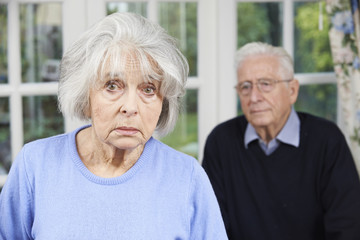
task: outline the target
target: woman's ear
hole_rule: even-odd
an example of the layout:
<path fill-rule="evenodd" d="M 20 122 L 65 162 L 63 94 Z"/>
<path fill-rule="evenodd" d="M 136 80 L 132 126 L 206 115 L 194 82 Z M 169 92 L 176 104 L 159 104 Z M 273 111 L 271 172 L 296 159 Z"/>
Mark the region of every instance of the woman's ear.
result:
<path fill-rule="evenodd" d="M 90 111 L 91 107 L 91 103 L 89 98 L 87 106 L 83 109 L 83 113 L 86 118 L 90 119 L 91 117 L 91 109 Z"/>

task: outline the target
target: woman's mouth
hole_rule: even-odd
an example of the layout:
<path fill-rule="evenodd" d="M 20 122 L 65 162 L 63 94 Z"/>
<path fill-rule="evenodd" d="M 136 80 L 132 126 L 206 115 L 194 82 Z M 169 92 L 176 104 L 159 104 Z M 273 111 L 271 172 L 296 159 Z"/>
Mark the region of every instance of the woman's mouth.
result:
<path fill-rule="evenodd" d="M 139 129 L 131 127 L 118 127 L 117 129 L 116 127 L 116 132 L 122 135 L 130 136 L 135 134 L 139 132 Z"/>

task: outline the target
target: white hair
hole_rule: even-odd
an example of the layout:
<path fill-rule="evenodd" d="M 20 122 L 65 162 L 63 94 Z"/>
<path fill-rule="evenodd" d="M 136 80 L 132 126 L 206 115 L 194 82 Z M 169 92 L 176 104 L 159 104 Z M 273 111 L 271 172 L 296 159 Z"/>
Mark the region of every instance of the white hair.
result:
<path fill-rule="evenodd" d="M 185 93 L 185 86 L 189 69 L 187 61 L 178 48 L 175 39 L 167 34 L 163 28 L 143 17 L 132 13 L 114 13 L 104 18 L 84 33 L 65 53 L 61 62 L 58 96 L 58 102 L 60 111 L 66 116 L 74 117 L 84 120 L 89 120 L 89 116 L 86 114 L 89 110 L 89 91 L 102 76 L 105 67 L 110 67 L 111 72 L 117 72 L 121 69 L 125 68 L 127 57 L 132 56 L 140 63 L 140 67 L 145 76 L 150 75 L 161 82 L 160 93 L 163 98 L 163 107 L 155 131 L 159 136 L 163 136 L 172 131 L 176 123 L 181 104 L 181 99 Z"/>
<path fill-rule="evenodd" d="M 246 44 L 239 49 L 236 53 L 235 58 L 235 69 L 239 69 L 245 60 L 249 57 L 262 55 L 267 56 L 271 56 L 276 57 L 279 61 L 280 65 L 279 74 L 284 78 L 289 78 L 287 79 L 293 78 L 294 74 L 294 70 L 292 57 L 289 55 L 285 49 L 281 47 L 277 47 L 270 45 L 266 43 L 258 42 L 253 42 Z"/>

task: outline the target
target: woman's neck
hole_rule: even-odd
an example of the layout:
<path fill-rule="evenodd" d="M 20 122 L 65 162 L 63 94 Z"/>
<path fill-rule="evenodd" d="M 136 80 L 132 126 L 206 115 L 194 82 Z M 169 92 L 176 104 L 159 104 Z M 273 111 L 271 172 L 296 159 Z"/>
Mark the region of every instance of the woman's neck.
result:
<path fill-rule="evenodd" d="M 80 158 L 89 171 L 96 175 L 101 177 L 108 178 L 120 176 L 129 170 L 137 161 L 141 155 L 144 148 L 143 144 L 134 149 L 119 149 L 99 141 L 96 136 L 92 135 L 91 127 L 81 130 L 76 136 L 76 142 L 77 148 Z"/>

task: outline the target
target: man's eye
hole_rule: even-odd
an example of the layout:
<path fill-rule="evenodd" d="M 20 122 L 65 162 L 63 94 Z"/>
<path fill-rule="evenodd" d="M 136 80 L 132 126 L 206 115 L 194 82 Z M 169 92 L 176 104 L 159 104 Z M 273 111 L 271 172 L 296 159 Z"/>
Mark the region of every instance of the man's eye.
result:
<path fill-rule="evenodd" d="M 242 90 L 247 90 L 251 88 L 251 84 L 243 84 L 241 87 Z"/>
<path fill-rule="evenodd" d="M 264 80 L 260 81 L 260 83 L 261 85 L 266 87 L 267 86 L 271 86 L 272 85 L 271 81 L 265 80 Z"/>

